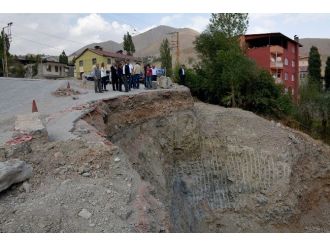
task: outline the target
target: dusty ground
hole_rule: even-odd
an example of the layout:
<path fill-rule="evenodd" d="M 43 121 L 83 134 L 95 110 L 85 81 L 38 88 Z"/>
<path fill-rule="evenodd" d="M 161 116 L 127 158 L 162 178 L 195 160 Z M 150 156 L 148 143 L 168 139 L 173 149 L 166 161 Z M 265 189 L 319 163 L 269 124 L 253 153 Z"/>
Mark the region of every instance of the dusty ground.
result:
<path fill-rule="evenodd" d="M 152 91 L 133 96 L 127 96 L 102 101 L 96 109 L 77 122 L 72 134 L 76 136 L 75 140 L 46 142 L 34 141 L 22 145 L 0 149 L 0 158 L 4 160 L 17 157 L 33 165 L 34 175 L 28 182 L 32 188 L 26 189 L 20 183 L 0 194 L 0 232 L 7 232 L 285 232 L 330 232 L 329 196 L 330 192 L 330 147 L 303 134 L 261 118 L 252 113 L 236 109 L 228 109 L 193 101 L 188 90 L 182 88 L 174 91 Z"/>

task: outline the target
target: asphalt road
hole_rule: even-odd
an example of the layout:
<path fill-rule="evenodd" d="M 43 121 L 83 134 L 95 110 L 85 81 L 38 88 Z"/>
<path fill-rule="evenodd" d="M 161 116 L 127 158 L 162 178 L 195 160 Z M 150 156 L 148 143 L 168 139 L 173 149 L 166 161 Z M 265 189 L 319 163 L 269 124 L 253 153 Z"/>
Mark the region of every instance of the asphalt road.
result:
<path fill-rule="evenodd" d="M 81 111 L 67 111 L 67 109 L 84 104 L 91 101 L 104 98 L 111 98 L 119 95 L 140 93 L 145 91 L 143 87 L 138 90 L 134 90 L 128 93 L 110 91 L 100 94 L 95 94 L 92 86 L 93 82 L 88 82 L 90 85 L 89 89 L 82 89 L 79 85 L 80 82 L 76 80 L 35 80 L 10 78 L 0 78 L 0 144 L 1 144 L 10 139 L 14 125 L 15 117 L 18 114 L 24 114 L 32 112 L 32 102 L 34 98 L 37 104 L 38 110 L 46 118 L 50 118 L 47 122 L 47 129 L 51 140 L 66 140 L 74 137 L 69 131 L 73 126 L 73 122 L 81 115 Z M 68 81 L 70 82 L 71 88 L 76 89 L 85 94 L 78 95 L 78 100 L 73 100 L 71 96 L 63 97 L 57 97 L 52 95 L 51 93 L 61 86 L 66 86 Z"/>

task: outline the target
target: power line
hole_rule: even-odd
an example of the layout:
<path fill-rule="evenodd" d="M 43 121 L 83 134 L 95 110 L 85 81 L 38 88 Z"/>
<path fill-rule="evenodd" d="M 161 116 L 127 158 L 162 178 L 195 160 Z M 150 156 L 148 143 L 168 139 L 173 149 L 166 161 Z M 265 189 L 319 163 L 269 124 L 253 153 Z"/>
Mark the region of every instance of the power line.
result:
<path fill-rule="evenodd" d="M 43 43 L 33 40 L 31 40 L 21 36 L 19 36 L 15 34 L 14 37 L 20 39 L 21 39 L 35 43 L 41 45 L 45 46 L 51 49 L 55 49 L 59 51 L 62 51 L 62 49 L 57 47 L 51 46 L 47 44 Z M 71 52 L 70 50 L 66 50 L 69 51 L 70 54 Z"/>

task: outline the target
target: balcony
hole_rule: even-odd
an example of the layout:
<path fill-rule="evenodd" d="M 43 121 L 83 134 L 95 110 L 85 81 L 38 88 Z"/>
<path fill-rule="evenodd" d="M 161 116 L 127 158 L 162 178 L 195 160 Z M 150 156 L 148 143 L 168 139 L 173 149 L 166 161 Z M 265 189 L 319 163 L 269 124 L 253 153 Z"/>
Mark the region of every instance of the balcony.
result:
<path fill-rule="evenodd" d="M 278 62 L 280 61 L 276 62 L 271 61 L 270 66 L 272 69 L 283 69 L 283 62 Z"/>
<path fill-rule="evenodd" d="M 276 78 L 275 81 L 276 84 L 283 84 L 283 80 L 280 78 Z"/>
<path fill-rule="evenodd" d="M 284 48 L 280 46 L 276 45 L 274 46 L 270 46 L 270 53 L 273 54 L 283 54 L 284 52 Z"/>

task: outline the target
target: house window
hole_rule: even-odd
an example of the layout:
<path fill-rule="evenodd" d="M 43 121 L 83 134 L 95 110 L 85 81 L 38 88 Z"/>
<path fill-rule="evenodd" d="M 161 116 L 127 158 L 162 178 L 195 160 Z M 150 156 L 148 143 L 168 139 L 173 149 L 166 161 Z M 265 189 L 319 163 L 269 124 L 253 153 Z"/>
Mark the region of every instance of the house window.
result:
<path fill-rule="evenodd" d="M 288 65 L 288 60 L 289 59 L 285 58 L 284 63 L 286 65 Z"/>
<path fill-rule="evenodd" d="M 292 63 L 292 67 L 295 67 L 295 61 L 293 59 Z"/>
<path fill-rule="evenodd" d="M 294 81 L 295 79 L 295 77 L 293 73 L 291 76 L 291 81 Z"/>
<path fill-rule="evenodd" d="M 62 72 L 62 67 L 59 67 L 60 71 L 61 74 Z"/>
<path fill-rule="evenodd" d="M 51 72 L 51 65 L 47 65 L 46 70 L 49 72 Z"/>
<path fill-rule="evenodd" d="M 55 66 L 55 72 L 58 72 L 58 66 Z"/>
<path fill-rule="evenodd" d="M 288 80 L 288 73 L 285 72 L 285 78 L 283 79 Z"/>
<path fill-rule="evenodd" d="M 92 64 L 95 65 L 97 63 L 97 59 L 95 58 L 92 59 Z"/>
<path fill-rule="evenodd" d="M 108 58 L 107 60 L 107 64 L 110 65 L 111 63 L 111 58 Z"/>
<path fill-rule="evenodd" d="M 82 67 L 83 65 L 83 61 L 81 59 L 79 62 L 79 66 Z"/>

